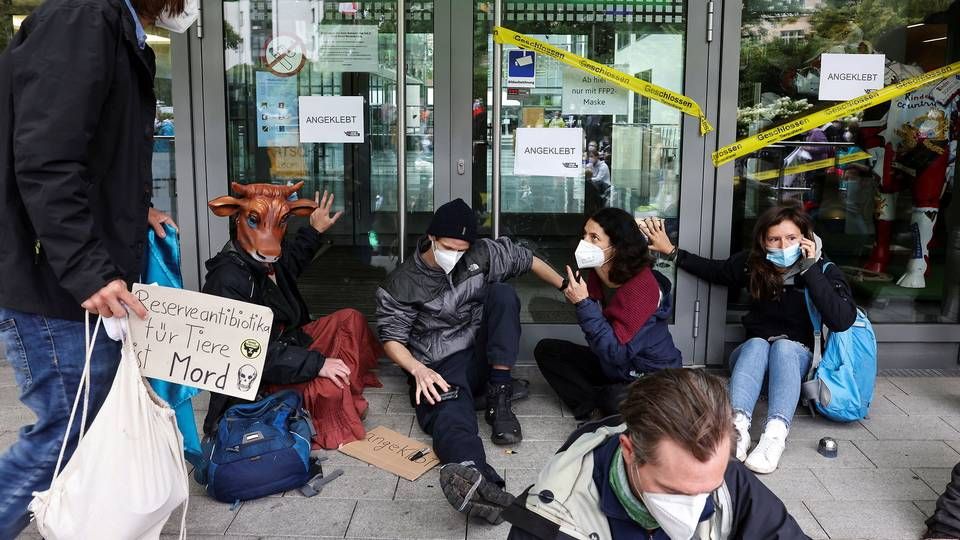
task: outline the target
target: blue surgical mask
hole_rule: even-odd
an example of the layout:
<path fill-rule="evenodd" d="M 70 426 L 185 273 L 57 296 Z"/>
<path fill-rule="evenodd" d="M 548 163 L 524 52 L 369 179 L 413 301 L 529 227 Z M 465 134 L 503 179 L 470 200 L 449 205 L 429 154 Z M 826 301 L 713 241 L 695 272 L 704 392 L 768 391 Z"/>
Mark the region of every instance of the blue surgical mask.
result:
<path fill-rule="evenodd" d="M 799 243 L 782 249 L 768 248 L 766 258 L 775 265 L 784 268 L 792 266 L 800 257 L 801 251 Z"/>

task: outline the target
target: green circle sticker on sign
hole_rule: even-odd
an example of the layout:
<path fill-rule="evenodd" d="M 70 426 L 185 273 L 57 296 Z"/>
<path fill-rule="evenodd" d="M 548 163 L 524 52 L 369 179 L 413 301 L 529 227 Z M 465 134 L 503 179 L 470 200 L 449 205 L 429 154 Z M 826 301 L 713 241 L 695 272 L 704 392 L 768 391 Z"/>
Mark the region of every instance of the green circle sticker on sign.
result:
<path fill-rule="evenodd" d="M 241 344 L 241 351 L 244 356 L 249 359 L 254 359 L 259 356 L 262 349 L 261 344 L 257 340 L 253 339 L 245 339 Z"/>
<path fill-rule="evenodd" d="M 298 37 L 286 35 L 278 35 L 267 41 L 264 49 L 263 62 L 270 71 L 279 77 L 287 77 L 295 75 L 302 69 L 306 61 L 303 44 Z"/>

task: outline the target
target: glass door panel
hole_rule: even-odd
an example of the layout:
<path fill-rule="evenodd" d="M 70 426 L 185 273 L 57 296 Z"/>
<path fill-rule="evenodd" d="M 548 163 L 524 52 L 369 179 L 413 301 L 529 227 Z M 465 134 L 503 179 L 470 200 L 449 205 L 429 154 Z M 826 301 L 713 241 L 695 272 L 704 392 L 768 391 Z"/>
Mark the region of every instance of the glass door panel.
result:
<path fill-rule="evenodd" d="M 637 217 L 654 216 L 663 218 L 675 243 L 679 234 L 682 122 L 679 111 L 618 87 L 609 95 L 591 76 L 543 55 L 536 55 L 534 88 L 516 90 L 504 85 L 501 118 L 493 118 L 492 40 L 493 2 L 474 0 L 473 169 L 473 204 L 485 218 L 486 231 L 490 230 L 493 129 L 501 130 L 501 233 L 527 243 L 541 257 L 560 270 L 571 261 L 586 218 L 605 206 L 620 207 Z M 684 0 L 620 2 L 616 4 L 581 2 L 530 3 L 504 0 L 503 26 L 683 94 L 684 90 L 687 22 Z M 584 154 L 576 157 L 585 164 L 586 173 L 576 178 L 514 174 L 514 143 L 518 128 L 552 129 L 561 127 L 581 129 Z M 576 323 L 575 314 L 560 296 L 529 276 L 519 281 L 524 323 Z M 666 260 L 658 261 L 655 268 L 675 282 L 676 271 Z M 503 73 L 507 74 L 509 53 L 516 47 L 505 45 Z M 586 98 L 594 93 L 603 99 Z"/>
<path fill-rule="evenodd" d="M 341 219 L 325 236 L 329 244 L 299 282 L 311 311 L 321 315 L 343 307 L 354 307 L 371 316 L 374 311 L 374 290 L 397 262 L 398 220 L 397 179 L 398 136 L 406 137 L 407 215 L 418 216 L 433 212 L 433 1 L 407 2 L 406 22 L 406 76 L 397 77 L 395 2 L 325 2 L 317 0 L 223 1 L 223 19 L 229 182 L 289 184 L 303 181 L 302 197 L 326 190 L 336 195 L 335 210 L 345 211 Z M 306 96 L 362 96 L 365 131 L 363 143 L 330 143 L 300 142 L 298 98 Z M 397 91 L 406 91 L 406 133 L 398 133 Z M 306 223 L 306 219 L 291 224 L 289 235 Z"/>
<path fill-rule="evenodd" d="M 735 161 L 731 254 L 748 247 L 754 222 L 765 209 L 784 199 L 798 199 L 815 219 L 817 234 L 823 239 L 825 254 L 845 271 L 859 305 L 867 310 L 874 323 L 960 323 L 960 209 L 955 199 L 955 161 L 960 131 L 960 77 L 952 77 L 850 117 L 838 120 Z M 886 85 L 947 65 L 948 32 L 957 39 L 958 25 L 949 23 L 949 0 L 923 2 L 875 1 L 778 3 L 757 1 L 744 3 L 741 43 L 737 125 L 738 140 L 837 103 L 818 99 L 821 53 L 884 54 Z M 749 299 L 744 292 L 729 295 L 728 322 L 739 322 Z M 824 166 L 793 174 L 790 168 L 824 160 Z M 841 164 L 841 157 L 864 152 L 865 158 Z"/>

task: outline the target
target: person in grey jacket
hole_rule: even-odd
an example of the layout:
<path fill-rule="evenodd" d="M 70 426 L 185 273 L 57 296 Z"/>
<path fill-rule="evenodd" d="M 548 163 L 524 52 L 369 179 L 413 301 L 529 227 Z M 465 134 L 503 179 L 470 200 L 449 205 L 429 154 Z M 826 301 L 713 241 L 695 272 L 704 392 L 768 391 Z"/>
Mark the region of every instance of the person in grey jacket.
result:
<path fill-rule="evenodd" d="M 387 355 L 409 374 L 411 400 L 421 427 L 434 438 L 434 449 L 441 463 L 469 463 L 491 482 L 504 485 L 496 471 L 487 464 L 474 410 L 474 397 L 486 392 L 487 400 L 486 420 L 492 427 L 492 441 L 497 445 L 516 444 L 522 440 L 521 427 L 510 405 L 515 393 L 511 370 L 517 359 L 520 333 L 519 300 L 515 290 L 502 282 L 532 270 L 542 280 L 561 290 L 566 281 L 529 250 L 508 239 L 477 239 L 477 219 L 470 207 L 460 198 L 438 207 L 414 255 L 389 275 L 377 292 L 377 329 Z"/>

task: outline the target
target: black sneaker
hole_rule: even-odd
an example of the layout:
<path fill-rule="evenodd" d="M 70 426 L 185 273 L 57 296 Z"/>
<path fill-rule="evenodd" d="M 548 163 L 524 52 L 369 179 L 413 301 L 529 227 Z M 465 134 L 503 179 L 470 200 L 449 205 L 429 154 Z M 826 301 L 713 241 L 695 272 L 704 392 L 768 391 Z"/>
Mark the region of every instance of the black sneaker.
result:
<path fill-rule="evenodd" d="M 513 392 L 511 383 L 497 385 L 488 385 L 487 393 L 488 399 L 488 407 L 485 414 L 486 422 L 492 426 L 492 442 L 497 445 L 512 445 L 522 442 L 522 435 L 520 423 L 512 410 L 511 396 Z"/>
<path fill-rule="evenodd" d="M 440 485 L 447 500 L 455 509 L 469 517 L 481 518 L 492 524 L 497 525 L 503 522 L 501 515 L 504 509 L 513 503 L 514 497 L 494 483 L 485 480 L 477 469 L 460 463 L 451 463 L 442 466 L 440 470 Z"/>
<path fill-rule="evenodd" d="M 530 396 L 529 384 L 529 380 L 524 379 L 512 378 L 512 390 L 511 401 L 517 401 L 526 399 Z M 475 410 L 479 411 L 487 409 L 488 403 L 486 389 L 482 394 L 475 396 L 474 400 Z"/>

